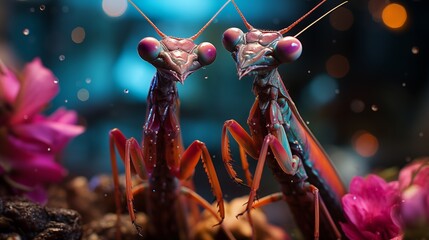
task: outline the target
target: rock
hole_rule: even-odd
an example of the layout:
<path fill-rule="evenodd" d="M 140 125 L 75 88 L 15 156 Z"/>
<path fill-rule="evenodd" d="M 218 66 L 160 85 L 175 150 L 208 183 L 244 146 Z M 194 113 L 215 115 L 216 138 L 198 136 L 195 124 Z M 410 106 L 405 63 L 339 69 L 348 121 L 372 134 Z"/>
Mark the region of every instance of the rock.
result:
<path fill-rule="evenodd" d="M 14 197 L 4 197 L 0 199 L 0 239 L 19 239 L 50 240 L 66 239 L 71 240 L 79 240 L 82 236 L 81 216 L 76 211 L 68 209 L 54 208 L 44 207 L 25 199 Z"/>

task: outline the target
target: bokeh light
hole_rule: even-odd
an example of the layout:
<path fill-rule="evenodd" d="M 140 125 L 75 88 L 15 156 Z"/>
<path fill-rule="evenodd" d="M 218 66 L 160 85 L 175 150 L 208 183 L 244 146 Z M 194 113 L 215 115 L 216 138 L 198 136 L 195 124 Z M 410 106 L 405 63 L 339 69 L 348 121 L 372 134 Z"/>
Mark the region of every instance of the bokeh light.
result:
<path fill-rule="evenodd" d="M 103 10 L 108 16 L 113 17 L 118 17 L 122 15 L 123 15 L 126 10 L 128 5 L 126 0 L 103 0 L 102 2 L 102 6 Z"/>
<path fill-rule="evenodd" d="M 363 157 L 370 157 L 376 154 L 377 150 L 378 152 L 379 144 L 378 139 L 372 134 L 366 131 L 359 131 L 354 135 L 353 140 L 353 147 L 358 154 Z"/>
<path fill-rule="evenodd" d="M 86 33 L 83 27 L 77 27 L 73 29 L 71 34 L 71 38 L 73 42 L 78 43 L 78 44 L 83 42 L 85 38 Z"/>
<path fill-rule="evenodd" d="M 89 91 L 87 89 L 83 88 L 81 88 L 77 93 L 77 98 L 81 101 L 87 101 L 89 98 Z"/>
<path fill-rule="evenodd" d="M 391 3 L 384 7 L 384 8 L 382 12 L 382 19 L 384 24 L 388 27 L 392 29 L 399 29 L 403 27 L 407 19 L 407 13 L 405 9 L 402 5 L 395 3 Z"/>
<path fill-rule="evenodd" d="M 311 99 L 313 99 L 317 104 L 319 106 L 329 102 L 330 101 L 336 96 L 336 92 L 338 88 L 338 85 L 335 79 L 332 78 L 327 75 L 317 75 L 311 82 L 309 86 L 309 91 Z"/>
<path fill-rule="evenodd" d="M 22 35 L 28 36 L 30 34 L 30 30 L 28 28 L 24 28 L 26 29 L 23 29 L 22 33 L 24 34 Z"/>
<path fill-rule="evenodd" d="M 358 99 L 355 99 L 351 101 L 350 106 L 351 110 L 356 113 L 358 113 L 363 112 L 365 108 L 365 104 L 362 100 Z"/>
<path fill-rule="evenodd" d="M 381 21 L 381 14 L 383 10 L 383 9 L 386 5 L 386 1 L 384 0 L 370 0 L 368 3 L 368 8 L 371 14 L 374 21 L 379 22 Z"/>
<path fill-rule="evenodd" d="M 350 67 L 348 59 L 344 56 L 339 54 L 334 54 L 336 55 L 333 55 L 327 60 L 326 65 L 326 69 L 329 75 L 336 78 L 341 78 L 345 76 L 349 71 Z"/>
<path fill-rule="evenodd" d="M 352 12 L 348 9 L 344 7 L 342 7 L 332 12 L 329 16 L 330 23 L 334 29 L 341 31 L 345 31 L 349 29 L 352 26 L 354 19 Z"/>
<path fill-rule="evenodd" d="M 419 53 L 419 48 L 417 46 L 413 46 L 411 50 L 412 53 L 415 54 L 415 55 Z"/>

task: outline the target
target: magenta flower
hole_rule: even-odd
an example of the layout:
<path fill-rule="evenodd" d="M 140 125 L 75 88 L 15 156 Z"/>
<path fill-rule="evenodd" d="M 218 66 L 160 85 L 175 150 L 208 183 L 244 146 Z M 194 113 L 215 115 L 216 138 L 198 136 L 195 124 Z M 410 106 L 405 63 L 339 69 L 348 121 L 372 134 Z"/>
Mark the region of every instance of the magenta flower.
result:
<path fill-rule="evenodd" d="M 410 164 L 406 166 L 400 171 L 399 178 L 399 185 L 402 196 L 402 200 L 400 206 L 398 215 L 404 228 L 408 228 L 410 229 L 429 225 L 429 158 L 422 158 L 414 161 Z"/>
<path fill-rule="evenodd" d="M 381 240 L 390 239 L 402 239 L 402 232 L 397 220 L 393 211 L 398 205 L 400 197 L 398 189 L 398 181 L 387 183 L 381 178 L 375 175 L 369 175 L 366 179 L 359 177 L 353 178 L 350 187 L 350 193 L 346 194 L 342 199 L 343 206 L 347 221 L 346 223 L 340 223 L 344 232 L 350 240 L 361 239 Z"/>
<path fill-rule="evenodd" d="M 40 113 L 45 106 L 49 103 L 58 92 L 59 88 L 55 77 L 51 71 L 43 66 L 40 59 L 36 59 L 26 65 L 22 73 L 17 76 L 0 62 L 0 178 L 10 186 L 8 190 L 16 194 L 23 194 L 35 201 L 42 202 L 46 201 L 46 193 L 44 188 L 46 184 L 59 181 L 66 175 L 66 171 L 55 159 L 56 155 L 64 148 L 67 142 L 84 131 L 84 127 L 75 125 L 78 117 L 74 111 L 68 111 L 62 108 L 58 109 L 49 116 L 45 116 Z"/>

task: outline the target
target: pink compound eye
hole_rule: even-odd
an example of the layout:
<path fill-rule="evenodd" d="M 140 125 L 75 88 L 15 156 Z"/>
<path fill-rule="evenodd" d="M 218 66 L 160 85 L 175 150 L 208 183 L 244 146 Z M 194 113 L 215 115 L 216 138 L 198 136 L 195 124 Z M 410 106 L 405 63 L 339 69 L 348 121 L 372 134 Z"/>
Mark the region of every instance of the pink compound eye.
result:
<path fill-rule="evenodd" d="M 138 52 L 141 58 L 147 61 L 151 61 L 157 58 L 161 50 L 160 42 L 156 39 L 152 37 L 146 37 L 139 42 L 138 47 Z"/>
<path fill-rule="evenodd" d="M 237 28 L 229 28 L 223 33 L 222 42 L 226 50 L 227 50 L 230 52 L 234 51 L 236 46 L 242 41 L 243 37 L 244 34 L 242 30 Z"/>
<path fill-rule="evenodd" d="M 204 42 L 200 44 L 197 49 L 198 60 L 203 66 L 211 64 L 215 59 L 216 57 L 216 49 L 213 44 L 206 42 Z"/>
<path fill-rule="evenodd" d="M 285 63 L 294 61 L 294 60 L 298 59 L 301 54 L 302 50 L 302 46 L 300 42 L 297 38 L 289 36 L 287 36 L 278 41 L 278 42 L 274 50 L 275 56 L 280 62 L 285 62 Z"/>

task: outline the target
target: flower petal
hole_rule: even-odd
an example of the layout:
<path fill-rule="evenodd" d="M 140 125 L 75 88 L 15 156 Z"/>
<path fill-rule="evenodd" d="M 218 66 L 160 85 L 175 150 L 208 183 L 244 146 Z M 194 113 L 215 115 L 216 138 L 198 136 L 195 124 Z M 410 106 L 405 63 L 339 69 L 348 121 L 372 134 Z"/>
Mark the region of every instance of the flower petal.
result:
<path fill-rule="evenodd" d="M 426 188 L 429 187 L 429 159 L 427 156 L 426 158 L 422 158 L 414 160 L 413 162 L 406 166 L 400 171 L 399 178 L 399 182 L 401 190 L 402 190 L 413 184 L 416 184 Z"/>
<path fill-rule="evenodd" d="M 62 150 L 68 142 L 72 138 L 80 134 L 84 131 L 84 127 L 67 123 L 70 119 L 68 113 L 66 113 L 63 118 L 58 119 L 67 122 L 65 123 L 61 122 L 49 121 L 40 121 L 32 123 L 26 124 L 21 124 L 14 126 L 13 130 L 14 138 L 10 138 L 10 141 L 16 145 L 20 145 L 22 149 L 34 151 L 39 151 L 46 152 L 47 150 L 51 151 L 55 153 Z"/>
<path fill-rule="evenodd" d="M 19 87 L 19 82 L 15 75 L 0 61 L 0 100 L 4 100 L 9 104 L 13 103 L 18 93 Z"/>
<path fill-rule="evenodd" d="M 56 162 L 52 154 L 32 154 L 28 155 L 25 161 L 15 162 L 13 164 L 14 171 L 11 175 L 11 178 L 15 181 L 21 184 L 25 185 L 29 187 L 33 187 L 39 184 L 45 184 L 60 181 L 66 176 L 67 172 L 60 164 Z"/>
<path fill-rule="evenodd" d="M 363 234 L 362 236 L 360 230 L 359 230 L 352 224 L 344 223 L 340 222 L 341 227 L 347 237 L 351 240 L 359 240 L 364 239 Z"/>
<path fill-rule="evenodd" d="M 47 118 L 48 121 L 65 123 L 70 124 L 76 124 L 78 119 L 78 117 L 75 111 L 67 110 L 63 107 L 59 108 Z"/>
<path fill-rule="evenodd" d="M 11 120 L 11 124 L 15 124 L 32 117 L 36 113 L 40 111 L 43 106 L 44 106 L 58 93 L 59 89 L 58 84 L 55 83 L 56 78 L 51 71 L 43 66 L 40 59 L 36 58 L 24 68 L 22 83 L 20 90 L 16 99 L 14 107 L 15 113 Z"/>

